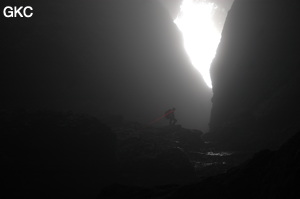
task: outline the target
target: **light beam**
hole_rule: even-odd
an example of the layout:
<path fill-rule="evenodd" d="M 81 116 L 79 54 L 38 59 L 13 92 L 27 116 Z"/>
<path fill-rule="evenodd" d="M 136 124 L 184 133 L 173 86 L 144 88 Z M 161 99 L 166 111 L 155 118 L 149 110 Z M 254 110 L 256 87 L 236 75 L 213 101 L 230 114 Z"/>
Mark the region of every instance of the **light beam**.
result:
<path fill-rule="evenodd" d="M 210 75 L 210 66 L 215 56 L 218 45 L 221 37 L 221 33 L 217 29 L 214 22 L 213 17 L 214 13 L 217 8 L 215 4 L 211 3 L 206 0 L 183 0 L 180 8 L 180 12 L 174 22 L 178 27 L 183 34 L 184 44 L 185 49 L 190 58 L 192 64 L 201 74 L 208 87 L 212 87 Z"/>

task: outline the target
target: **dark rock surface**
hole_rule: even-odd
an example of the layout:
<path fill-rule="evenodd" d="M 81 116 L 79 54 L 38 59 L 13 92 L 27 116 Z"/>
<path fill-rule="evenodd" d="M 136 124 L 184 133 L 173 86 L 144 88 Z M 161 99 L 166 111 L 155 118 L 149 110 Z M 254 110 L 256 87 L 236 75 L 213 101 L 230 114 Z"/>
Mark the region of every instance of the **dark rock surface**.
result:
<path fill-rule="evenodd" d="M 204 143 L 201 137 L 204 134 L 198 130 L 191 130 L 183 128 L 179 125 L 172 126 L 158 127 L 149 126 L 134 122 L 127 122 L 118 119 L 121 117 L 112 116 L 117 122 L 112 122 L 113 119 L 103 118 L 102 121 L 108 121 L 112 129 L 113 133 L 117 135 L 117 164 L 116 173 L 117 177 L 115 183 L 104 188 L 99 195 L 99 198 L 124 198 L 165 197 L 184 184 L 193 183 L 205 178 L 219 174 L 223 174 L 233 167 L 238 165 L 246 160 L 250 154 L 233 152 L 219 152 L 214 149 L 214 145 L 210 143 Z"/>
<path fill-rule="evenodd" d="M 210 123 L 210 132 L 206 135 L 208 139 L 222 145 L 227 148 L 239 149 L 258 150 L 266 148 L 274 149 L 279 147 L 285 141 L 299 128 L 300 111 L 299 100 L 300 71 L 299 64 L 300 40 L 299 36 L 300 31 L 298 27 L 300 15 L 300 5 L 297 0 L 283 1 L 258 0 L 250 1 L 236 0 L 228 14 L 215 60 L 212 65 L 211 72 L 213 87 L 213 104 Z"/>
<path fill-rule="evenodd" d="M 194 182 L 197 178 L 197 172 L 203 176 L 204 170 L 212 170 L 216 172 L 215 165 L 209 166 L 196 167 L 196 161 L 209 162 L 203 158 L 210 159 L 205 154 L 205 144 L 201 138 L 203 133 L 198 130 L 191 130 L 183 128 L 179 125 L 174 126 L 156 127 L 145 125 L 135 122 L 125 122 L 121 116 L 102 117 L 98 119 L 89 115 L 77 114 L 71 112 L 43 111 L 31 112 L 24 109 L 19 110 L 1 110 L 0 115 L 0 127 L 1 133 L 0 138 L 1 172 L 3 187 L 2 198 L 13 198 L 17 197 L 28 198 L 82 198 L 95 198 L 101 189 L 105 188 L 103 194 L 107 196 L 111 195 L 111 190 L 117 189 L 126 195 L 137 194 L 137 195 L 150 193 L 154 189 L 134 186 L 157 186 L 154 195 L 163 195 L 179 185 Z M 225 167 L 220 169 L 216 173 L 223 173 Z M 211 172 L 206 172 L 206 176 Z"/>
<path fill-rule="evenodd" d="M 180 184 L 190 182 L 196 179 L 194 164 L 189 156 L 190 152 L 202 151 L 204 147 L 204 143 L 201 138 L 202 133 L 201 131 L 185 129 L 178 125 L 174 126 L 154 127 L 131 122 L 123 122 L 117 126 L 118 125 L 111 126 L 112 130 L 117 136 L 117 170 L 116 172 L 118 176 L 116 182 L 128 185 L 151 186 L 171 184 Z"/>
<path fill-rule="evenodd" d="M 300 159 L 299 153 L 300 133 L 299 133 L 294 136 L 277 151 L 273 151 L 265 150 L 255 154 L 253 158 L 246 163 L 238 167 L 231 170 L 224 175 L 221 175 L 209 178 L 197 184 L 184 187 L 180 189 L 169 198 L 193 198 L 197 197 L 214 198 L 241 198 L 252 199 L 256 198 L 260 199 L 267 198 L 300 198 L 300 192 L 298 188 L 297 183 L 300 173 L 299 169 Z"/>
<path fill-rule="evenodd" d="M 250 199 L 261 199 L 270 198 L 274 199 L 289 198 L 295 199 L 300 197 L 300 192 L 298 188 L 298 181 L 300 173 L 299 169 L 300 159 L 299 151 L 300 139 L 300 132 L 295 135 L 277 151 L 264 150 L 256 154 L 248 161 L 237 167 L 233 168 L 226 173 L 206 178 L 196 183 L 180 186 L 171 185 L 164 187 L 146 188 L 134 186 L 127 186 L 115 184 L 103 190 L 99 196 L 103 198 L 124 198 L 125 196 L 128 198 L 166 198 L 170 199 L 191 198 L 222 199 L 220 198 L 237 199 L 241 198 Z"/>
<path fill-rule="evenodd" d="M 16 111 L 1 111 L 0 116 L 0 145 L 1 167 L 1 198 L 86 198 L 95 198 L 100 188 L 113 182 L 115 178 L 115 152 L 116 138 L 109 128 L 101 123 L 96 118 L 86 115 L 80 115 L 69 112 L 65 113 L 50 111 L 28 112 L 24 110 Z"/>

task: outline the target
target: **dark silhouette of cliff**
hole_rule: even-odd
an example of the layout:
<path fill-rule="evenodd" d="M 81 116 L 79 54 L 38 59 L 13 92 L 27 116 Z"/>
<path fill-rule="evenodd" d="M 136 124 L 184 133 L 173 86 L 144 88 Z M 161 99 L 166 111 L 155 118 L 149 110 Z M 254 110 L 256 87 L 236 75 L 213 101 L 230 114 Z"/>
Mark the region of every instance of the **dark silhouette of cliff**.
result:
<path fill-rule="evenodd" d="M 217 54 L 211 68 L 211 72 L 213 87 L 212 109 L 210 123 L 210 133 L 206 134 L 206 138 L 227 148 L 238 149 L 257 150 L 267 148 L 277 148 L 299 129 L 300 109 L 299 103 L 300 97 L 299 93 L 300 77 L 299 61 L 300 43 L 299 35 L 300 29 L 296 27 L 299 22 L 299 14 L 300 4 L 297 0 L 285 1 L 279 0 L 271 1 L 267 0 L 257 1 L 240 1 L 236 0 L 233 5 L 227 17 Z"/>

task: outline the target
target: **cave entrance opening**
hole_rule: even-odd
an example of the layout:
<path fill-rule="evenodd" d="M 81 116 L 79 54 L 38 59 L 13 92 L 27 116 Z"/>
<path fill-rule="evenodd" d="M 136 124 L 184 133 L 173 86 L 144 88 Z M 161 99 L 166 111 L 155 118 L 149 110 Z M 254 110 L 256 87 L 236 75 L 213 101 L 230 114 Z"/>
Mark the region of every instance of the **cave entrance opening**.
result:
<path fill-rule="evenodd" d="M 222 6 L 218 4 L 216 0 L 182 0 L 180 7 L 180 10 L 174 22 L 182 33 L 184 41 L 184 46 L 187 53 L 193 66 L 200 72 L 204 80 L 208 87 L 212 88 L 212 84 L 210 74 L 210 66 L 216 54 L 216 51 L 219 44 L 221 38 L 221 34 L 227 13 L 227 9 Z"/>

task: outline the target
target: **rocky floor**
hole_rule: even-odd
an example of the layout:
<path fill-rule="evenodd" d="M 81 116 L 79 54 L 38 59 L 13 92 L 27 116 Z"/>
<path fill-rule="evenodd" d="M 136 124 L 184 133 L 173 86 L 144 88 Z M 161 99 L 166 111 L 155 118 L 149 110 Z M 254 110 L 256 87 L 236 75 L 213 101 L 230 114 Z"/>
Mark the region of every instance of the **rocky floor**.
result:
<path fill-rule="evenodd" d="M 196 130 L 182 128 L 180 125 L 159 127 L 155 127 L 136 123 L 120 123 L 110 125 L 113 132 L 117 138 L 117 173 L 118 178 L 116 181 L 121 184 L 134 185 L 151 186 L 171 184 L 182 184 L 196 181 L 206 177 L 224 173 L 231 168 L 237 166 L 251 156 L 252 152 L 239 152 L 216 150 L 212 143 L 205 143 L 202 139 L 203 132 Z"/>

